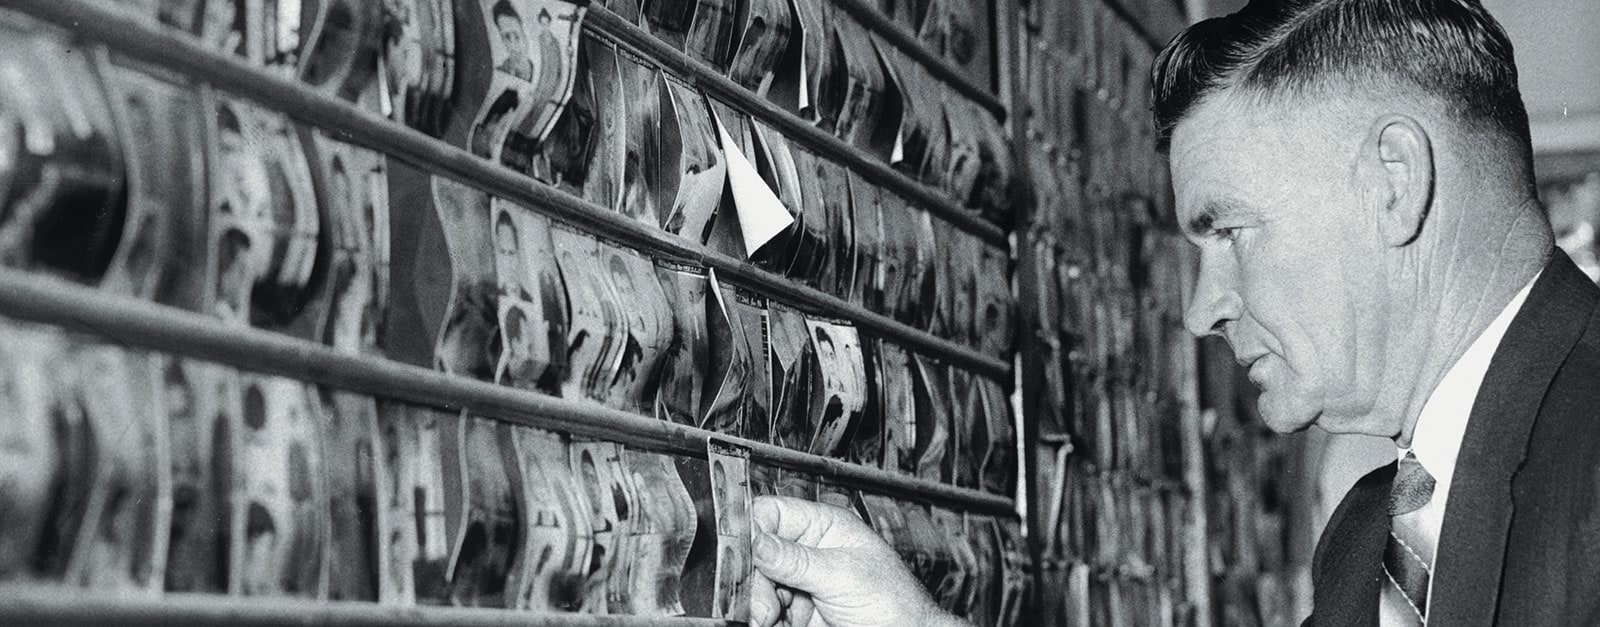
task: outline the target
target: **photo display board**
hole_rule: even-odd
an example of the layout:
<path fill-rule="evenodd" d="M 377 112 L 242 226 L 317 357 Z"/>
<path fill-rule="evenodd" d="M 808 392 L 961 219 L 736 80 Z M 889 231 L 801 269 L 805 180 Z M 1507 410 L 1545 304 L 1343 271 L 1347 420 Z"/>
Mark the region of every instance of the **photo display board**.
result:
<path fill-rule="evenodd" d="M 650 620 L 747 621 L 752 498 L 773 493 L 838 505 L 861 516 L 893 546 L 942 607 L 981 626 L 1030 621 L 1038 572 L 1023 529 L 1017 338 L 1023 330 L 1013 233 L 1030 193 L 1003 95 L 1011 3 L 772 0 L 173 0 L 20 2 L 0 14 L 0 307 L 0 391 L 14 408 L 0 429 L 10 462 L 0 487 L 0 585 L 59 619 L 86 598 L 198 620 L 214 607 L 291 621 L 297 612 L 432 624 L 497 610 L 513 621 L 573 612 Z"/>

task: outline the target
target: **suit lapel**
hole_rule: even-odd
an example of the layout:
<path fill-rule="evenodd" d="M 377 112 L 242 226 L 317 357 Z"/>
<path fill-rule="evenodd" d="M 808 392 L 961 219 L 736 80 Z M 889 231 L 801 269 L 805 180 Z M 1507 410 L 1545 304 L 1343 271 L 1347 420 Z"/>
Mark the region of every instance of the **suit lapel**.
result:
<path fill-rule="evenodd" d="M 1319 549 L 1318 577 L 1314 585 L 1315 625 L 1376 625 L 1378 620 L 1377 603 L 1380 584 L 1383 580 L 1382 555 L 1389 528 L 1388 499 L 1397 464 L 1392 462 L 1371 472 L 1350 489 L 1330 519 Z"/>
<path fill-rule="evenodd" d="M 1497 349 L 1476 398 L 1458 458 L 1438 548 L 1430 607 L 1430 623 L 1445 625 L 1489 625 L 1495 620 L 1508 535 L 1513 517 L 1511 482 L 1526 456 L 1530 433 L 1553 377 L 1586 328 L 1594 305 L 1588 280 L 1561 251 L 1556 251 Z"/>

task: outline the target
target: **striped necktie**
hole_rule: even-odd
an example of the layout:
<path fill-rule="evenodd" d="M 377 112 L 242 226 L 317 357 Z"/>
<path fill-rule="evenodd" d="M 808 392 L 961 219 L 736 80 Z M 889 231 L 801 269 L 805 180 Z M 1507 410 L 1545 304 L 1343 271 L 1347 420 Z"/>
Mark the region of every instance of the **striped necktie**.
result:
<path fill-rule="evenodd" d="M 1390 497 L 1391 528 L 1383 558 L 1383 566 L 1388 580 L 1385 595 L 1399 595 L 1398 600 L 1415 613 L 1419 623 L 1426 622 L 1427 599 L 1434 548 L 1420 528 L 1422 514 L 1417 511 L 1430 501 L 1435 487 L 1435 480 L 1410 452 L 1399 462 Z"/>

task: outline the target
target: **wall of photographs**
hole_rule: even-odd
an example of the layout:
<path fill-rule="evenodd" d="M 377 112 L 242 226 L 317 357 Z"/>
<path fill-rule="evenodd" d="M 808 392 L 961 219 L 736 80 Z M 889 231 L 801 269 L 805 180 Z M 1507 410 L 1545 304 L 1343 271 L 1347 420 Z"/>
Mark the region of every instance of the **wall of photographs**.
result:
<path fill-rule="evenodd" d="M 777 493 L 850 507 L 888 539 L 943 607 L 982 625 L 1018 624 L 1034 577 L 1016 509 L 1018 424 L 1012 408 L 1016 305 L 1008 231 L 1021 181 L 996 88 L 996 9 L 979 3 L 774 0 L 383 0 L 22 0 L 0 11 L 0 393 L 12 401 L 0 514 L 0 616 L 23 623 L 115 616 L 171 621 L 598 624 L 595 614 L 704 625 L 747 619 L 751 497 Z"/>
<path fill-rule="evenodd" d="M 848 506 L 886 537 L 943 606 L 980 624 L 1210 625 L 1268 620 L 1266 601 L 1295 576 L 1257 535 L 1281 529 L 1288 485 L 1272 479 L 1298 449 L 1271 445 L 1234 408 L 1240 395 L 1213 385 L 1229 367 L 1187 338 L 1179 322 L 1194 261 L 1177 232 L 1147 113 L 1147 69 L 1157 48 L 1185 19 L 1170 0 L 827 0 L 13 0 L 0 16 L 0 395 L 12 400 L 0 514 L 0 617 L 23 624 L 123 617 L 150 623 L 731 624 L 745 619 L 751 497 L 774 493 Z"/>
<path fill-rule="evenodd" d="M 1040 589 L 1061 592 L 1038 595 L 1040 624 L 1077 625 L 1212 625 L 1206 454 L 1202 441 L 1197 347 L 1182 325 L 1183 308 L 1195 261 L 1176 227 L 1164 161 L 1158 156 L 1149 105 L 1149 69 L 1159 49 L 1184 23 L 1177 3 L 1158 0 L 1111 2 L 1053 2 L 1034 0 L 1017 6 L 1019 31 L 1010 48 L 1017 69 L 1022 169 L 1027 173 L 1035 199 L 1019 243 L 1023 335 L 1032 341 L 1022 354 L 1028 469 L 1027 502 Z"/>

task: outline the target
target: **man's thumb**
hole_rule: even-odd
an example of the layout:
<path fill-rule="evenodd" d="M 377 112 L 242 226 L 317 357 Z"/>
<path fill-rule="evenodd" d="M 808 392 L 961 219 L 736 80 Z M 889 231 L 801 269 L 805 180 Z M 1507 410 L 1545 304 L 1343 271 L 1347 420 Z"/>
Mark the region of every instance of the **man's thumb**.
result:
<path fill-rule="evenodd" d="M 818 549 L 787 541 L 767 533 L 758 531 L 753 536 L 753 550 L 755 566 L 763 574 L 776 583 L 805 591 L 814 590 L 826 570 L 821 563 L 826 559 Z"/>

